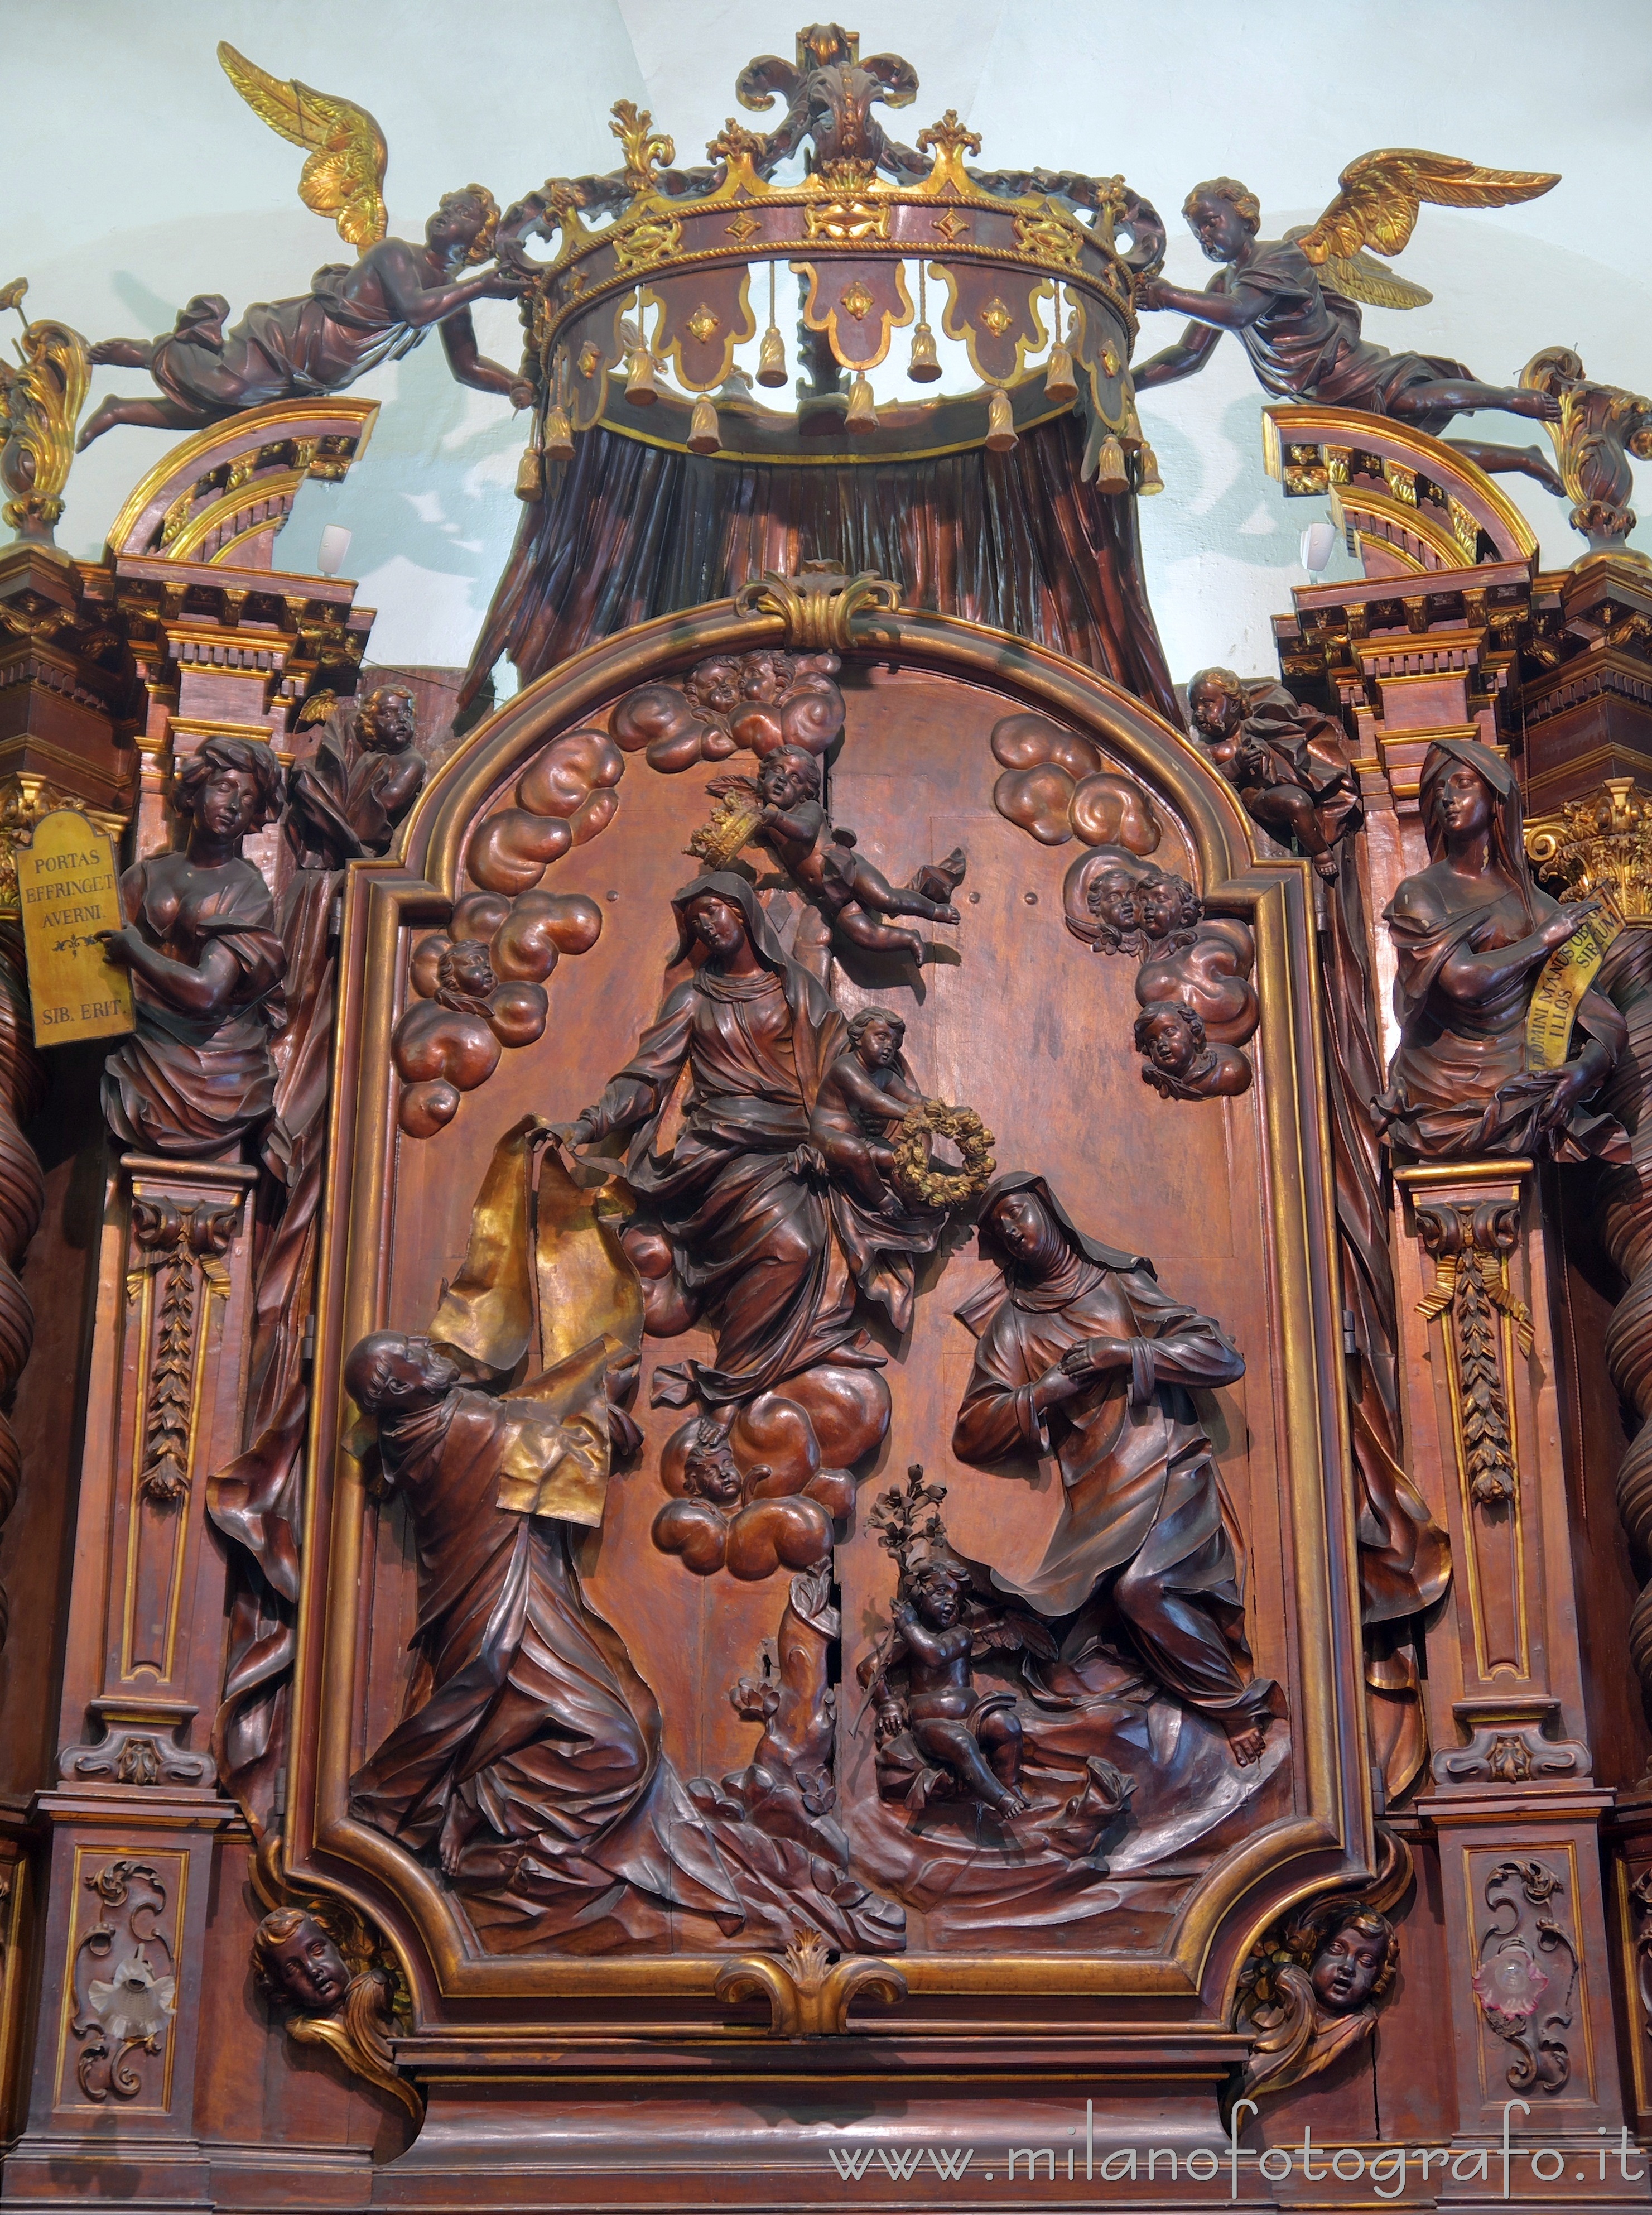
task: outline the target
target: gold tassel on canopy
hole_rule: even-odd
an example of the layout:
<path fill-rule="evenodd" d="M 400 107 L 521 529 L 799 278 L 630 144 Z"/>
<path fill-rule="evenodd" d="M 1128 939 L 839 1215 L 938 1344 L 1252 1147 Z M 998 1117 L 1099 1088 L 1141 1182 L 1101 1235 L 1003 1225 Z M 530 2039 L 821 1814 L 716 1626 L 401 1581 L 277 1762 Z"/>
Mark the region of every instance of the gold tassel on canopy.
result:
<path fill-rule="evenodd" d="M 1008 394 L 1000 386 L 990 390 L 988 404 L 988 425 L 985 443 L 988 451 L 995 453 L 1008 452 L 1019 443 Z"/>
<path fill-rule="evenodd" d="M 865 435 L 876 432 L 879 428 L 872 387 L 864 372 L 858 372 L 852 383 L 845 427 L 852 434 Z"/>
<path fill-rule="evenodd" d="M 768 324 L 762 339 L 756 382 L 765 388 L 777 389 L 784 386 L 787 380 L 787 369 L 783 338 L 777 324 L 775 310 L 775 267 L 772 260 L 769 264 L 769 311 Z"/>
<path fill-rule="evenodd" d="M 926 266 L 921 256 L 918 265 L 919 302 L 917 322 L 914 333 L 908 374 L 911 381 L 924 383 L 938 381 L 942 374 L 933 333 L 927 320 Z"/>
<path fill-rule="evenodd" d="M 716 408 L 709 396 L 702 393 L 694 402 L 688 441 L 689 451 L 699 455 L 714 454 L 720 449 L 721 442 Z"/>

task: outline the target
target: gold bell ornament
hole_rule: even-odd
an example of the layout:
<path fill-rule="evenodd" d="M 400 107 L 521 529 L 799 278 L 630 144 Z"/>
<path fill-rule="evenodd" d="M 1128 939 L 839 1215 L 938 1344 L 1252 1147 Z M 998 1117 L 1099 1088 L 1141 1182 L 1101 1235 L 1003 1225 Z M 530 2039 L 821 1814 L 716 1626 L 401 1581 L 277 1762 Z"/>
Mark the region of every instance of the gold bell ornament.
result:
<path fill-rule="evenodd" d="M 985 445 L 989 452 L 1004 453 L 1013 450 L 1018 442 L 1008 394 L 1000 387 L 994 387 L 989 393 L 988 427 Z"/>
<path fill-rule="evenodd" d="M 1161 493 L 1165 488 L 1153 451 L 1150 444 L 1143 440 L 1137 455 L 1138 477 L 1136 490 L 1141 496 L 1147 496 Z"/>
<path fill-rule="evenodd" d="M 783 339 L 777 324 L 775 312 L 775 264 L 769 263 L 769 312 L 768 325 L 762 336 L 756 378 L 757 383 L 769 389 L 783 387 L 787 380 L 787 368 Z"/>
<path fill-rule="evenodd" d="M 908 375 L 911 381 L 924 383 L 938 381 L 942 375 L 933 333 L 927 320 L 927 304 L 924 262 L 919 259 L 919 313 L 913 336 Z"/>
<path fill-rule="evenodd" d="M 865 435 L 874 433 L 879 428 L 872 386 L 863 371 L 856 374 L 852 383 L 846 420 L 846 429 L 852 434 Z"/>
<path fill-rule="evenodd" d="M 1115 494 L 1124 493 L 1130 489 L 1123 451 L 1117 437 L 1111 433 L 1102 445 L 1098 459 L 1096 479 L 1098 489 L 1104 494 Z"/>
<path fill-rule="evenodd" d="M 702 394 L 695 401 L 692 414 L 690 429 L 687 443 L 690 451 L 699 455 L 710 455 L 720 451 L 721 442 L 716 408 L 709 395 Z"/>

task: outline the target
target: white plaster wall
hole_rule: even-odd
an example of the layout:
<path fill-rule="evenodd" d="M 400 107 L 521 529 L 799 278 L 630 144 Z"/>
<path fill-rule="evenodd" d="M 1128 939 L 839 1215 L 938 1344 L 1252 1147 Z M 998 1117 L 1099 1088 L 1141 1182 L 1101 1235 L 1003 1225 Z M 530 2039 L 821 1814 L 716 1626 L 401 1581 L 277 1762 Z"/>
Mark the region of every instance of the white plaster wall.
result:
<path fill-rule="evenodd" d="M 906 0 L 850 14 L 865 50 L 904 52 L 921 77 L 917 104 L 890 120 L 903 138 L 951 105 L 984 137 L 983 162 L 1121 170 L 1172 224 L 1171 277 L 1197 286 L 1209 273 L 1176 214 L 1190 185 L 1218 172 L 1241 176 L 1262 198 L 1267 234 L 1318 213 L 1346 162 L 1374 146 L 1416 144 L 1503 166 L 1561 170 L 1563 181 L 1542 201 L 1483 214 L 1426 209 L 1402 266 L 1437 298 L 1410 315 L 1367 310 L 1367 333 L 1384 344 L 1458 356 L 1486 379 L 1511 381 L 1539 344 L 1570 343 L 1603 381 L 1652 385 L 1652 239 L 1635 213 L 1652 120 L 1652 0 L 1600 0 L 1575 14 L 1539 0 L 1164 0 L 1130 10 L 1049 0 Z M 505 201 L 548 175 L 613 164 L 607 109 L 625 95 L 650 107 L 688 161 L 731 111 L 735 71 L 757 52 L 788 52 L 808 10 L 758 0 L 533 0 L 460 8 L 451 0 L 60 0 L 50 9 L 0 0 L 9 92 L 0 152 L 4 268 L 31 279 L 28 307 L 97 337 L 159 332 L 192 291 L 221 290 L 235 306 L 304 291 L 312 268 L 349 252 L 295 197 L 301 156 L 245 109 L 213 58 L 223 36 L 266 68 L 350 95 L 375 112 L 389 138 L 391 227 L 415 237 L 440 192 L 474 176 Z M 288 566 L 311 567 L 322 523 L 346 524 L 364 601 L 381 610 L 373 655 L 393 663 L 462 664 L 517 525 L 513 480 L 523 431 L 505 402 L 455 387 L 436 340 L 355 388 L 387 402 L 366 458 L 343 488 L 308 487 L 280 546 Z M 1197 378 L 1143 402 L 1167 491 L 1141 506 L 1150 589 L 1173 672 L 1221 660 L 1251 673 L 1273 667 L 1269 616 L 1288 606 L 1300 531 L 1318 504 L 1285 501 L 1260 464 L 1259 391 L 1231 339 Z M 119 429 L 76 463 L 59 541 L 92 555 L 130 485 L 167 446 L 168 433 Z M 1505 479 L 1557 564 L 1582 551 L 1559 502 L 1522 478 Z M 521 340 L 513 306 L 486 303 L 476 313 L 484 349 L 514 365 Z M 1527 444 L 1534 427 L 1490 414 L 1459 424 L 1463 434 Z M 93 393 L 146 389 L 138 372 L 102 371 Z M 1637 543 L 1652 549 L 1652 465 L 1646 466 Z M 1175 317 L 1146 319 L 1143 355 L 1176 335 Z"/>

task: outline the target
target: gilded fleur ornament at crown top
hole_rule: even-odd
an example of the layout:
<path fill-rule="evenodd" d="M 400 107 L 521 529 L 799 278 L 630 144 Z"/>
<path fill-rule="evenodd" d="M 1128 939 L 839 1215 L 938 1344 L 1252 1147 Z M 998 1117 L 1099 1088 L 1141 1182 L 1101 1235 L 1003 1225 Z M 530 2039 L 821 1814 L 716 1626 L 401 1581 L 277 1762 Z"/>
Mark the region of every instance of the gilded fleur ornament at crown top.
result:
<path fill-rule="evenodd" d="M 1604 899 L 1625 924 L 1652 923 L 1652 796 L 1637 793 L 1632 778 L 1610 778 L 1595 793 L 1567 803 L 1557 813 L 1528 819 L 1525 825 L 1526 850 L 1539 877 L 1567 899 Z"/>
<path fill-rule="evenodd" d="M 933 153 L 933 166 L 921 189 L 931 195 L 946 188 L 964 194 L 975 190 L 963 166 L 962 156 L 965 150 L 978 156 L 982 146 L 981 135 L 961 125 L 956 110 L 950 107 L 938 122 L 921 130 L 916 141 L 919 151 Z"/>
<path fill-rule="evenodd" d="M 624 99 L 614 104 L 609 130 L 621 142 L 626 184 L 634 199 L 657 189 L 657 163 L 669 168 L 676 159 L 674 139 L 654 131 L 651 112 L 639 109 L 634 102 Z"/>
<path fill-rule="evenodd" d="M 750 130 L 731 116 L 719 133 L 707 145 L 709 158 L 725 166 L 724 180 L 708 197 L 713 200 L 743 196 L 759 197 L 769 195 L 772 188 L 756 169 L 756 162 L 763 156 L 767 144 L 762 134 Z M 737 232 L 732 224 L 727 228 L 740 243 L 757 227 L 751 218 L 745 217 L 745 229 Z"/>

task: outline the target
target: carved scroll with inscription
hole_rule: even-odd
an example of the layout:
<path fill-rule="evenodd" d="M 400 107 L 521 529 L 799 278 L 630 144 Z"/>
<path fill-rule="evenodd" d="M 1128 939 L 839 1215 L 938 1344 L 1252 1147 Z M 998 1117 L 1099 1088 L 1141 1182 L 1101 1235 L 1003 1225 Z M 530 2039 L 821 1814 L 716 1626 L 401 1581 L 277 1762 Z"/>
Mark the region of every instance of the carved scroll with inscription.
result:
<path fill-rule="evenodd" d="M 36 1043 L 44 1046 L 130 1032 L 135 1021 L 129 979 L 106 960 L 102 934 L 123 925 L 113 842 L 75 808 L 58 808 L 44 816 L 34 828 L 31 845 L 17 850 L 16 863 Z"/>

